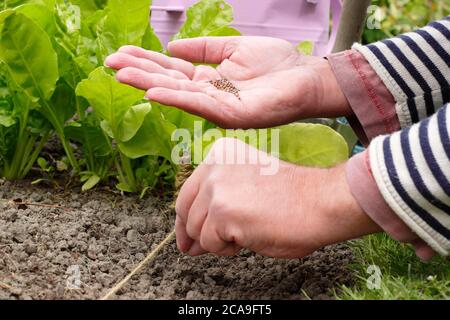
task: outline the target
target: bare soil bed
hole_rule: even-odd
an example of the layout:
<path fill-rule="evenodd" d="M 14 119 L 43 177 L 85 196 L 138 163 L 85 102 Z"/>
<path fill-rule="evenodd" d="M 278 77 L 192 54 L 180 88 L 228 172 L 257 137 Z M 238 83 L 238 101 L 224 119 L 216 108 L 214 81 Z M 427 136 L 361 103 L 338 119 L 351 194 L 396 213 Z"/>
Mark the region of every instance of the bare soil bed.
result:
<path fill-rule="evenodd" d="M 58 189 L 40 186 L 31 186 L 30 181 L 10 182 L 0 180 L 0 262 L 0 299 L 97 299 L 103 296 L 155 247 L 160 243 L 173 228 L 174 213 L 167 208 L 171 200 L 150 196 L 143 200 L 132 197 L 124 197 L 106 189 L 80 194 L 77 188 Z M 180 254 L 173 242 L 161 252 L 159 256 L 117 294 L 117 299 L 305 299 L 305 294 L 314 299 L 328 299 L 333 289 L 352 281 L 348 266 L 352 261 L 351 251 L 344 245 L 329 247 L 305 259 L 281 260 L 266 258 L 245 251 L 233 258 L 223 258 L 210 255 L 197 258 L 193 258 Z M 78 270 L 80 277 L 79 289 L 74 287 Z M 18 205 L 14 200 L 26 203 Z"/>

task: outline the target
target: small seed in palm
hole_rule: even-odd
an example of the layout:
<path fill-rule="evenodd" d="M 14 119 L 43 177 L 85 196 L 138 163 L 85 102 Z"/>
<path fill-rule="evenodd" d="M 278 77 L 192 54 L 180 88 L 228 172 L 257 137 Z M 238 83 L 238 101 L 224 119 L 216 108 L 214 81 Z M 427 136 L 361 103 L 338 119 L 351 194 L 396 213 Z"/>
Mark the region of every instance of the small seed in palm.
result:
<path fill-rule="evenodd" d="M 239 94 L 240 90 L 235 87 L 228 79 L 220 79 L 218 80 L 210 81 L 209 83 L 211 84 L 219 90 L 230 93 L 234 95 L 240 100 L 240 96 Z"/>

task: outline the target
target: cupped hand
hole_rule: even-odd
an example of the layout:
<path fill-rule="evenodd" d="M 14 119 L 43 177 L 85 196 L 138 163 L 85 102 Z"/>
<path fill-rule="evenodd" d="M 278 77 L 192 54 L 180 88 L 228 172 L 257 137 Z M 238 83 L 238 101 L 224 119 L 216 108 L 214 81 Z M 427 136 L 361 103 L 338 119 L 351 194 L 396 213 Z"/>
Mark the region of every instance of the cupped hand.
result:
<path fill-rule="evenodd" d="M 345 178 L 344 165 L 330 170 L 305 168 L 283 162 L 234 139 L 222 139 L 214 144 L 208 156 L 184 185 L 177 200 L 176 208 L 177 216 L 176 221 L 177 243 L 180 250 L 194 256 L 209 253 L 221 255 L 233 255 L 245 248 L 266 256 L 281 258 L 294 258 L 303 257 L 324 246 L 380 231 L 379 227 L 363 212 L 352 195 Z"/>
<path fill-rule="evenodd" d="M 284 40 L 262 37 L 209 37 L 174 41 L 167 47 L 172 57 L 133 46 L 122 47 L 118 52 L 108 57 L 104 64 L 118 71 L 117 79 L 121 82 L 147 91 L 146 98 L 170 106 L 174 106 L 207 119 L 225 128 L 253 128 L 272 127 L 306 118 L 343 116 L 350 115 L 351 111 L 327 60 L 316 57 L 300 55 L 296 48 Z M 239 91 L 239 98 L 234 94 L 219 90 L 209 82 L 221 79 L 228 79 Z M 192 63 L 218 64 L 216 68 L 203 65 L 195 65 Z"/>

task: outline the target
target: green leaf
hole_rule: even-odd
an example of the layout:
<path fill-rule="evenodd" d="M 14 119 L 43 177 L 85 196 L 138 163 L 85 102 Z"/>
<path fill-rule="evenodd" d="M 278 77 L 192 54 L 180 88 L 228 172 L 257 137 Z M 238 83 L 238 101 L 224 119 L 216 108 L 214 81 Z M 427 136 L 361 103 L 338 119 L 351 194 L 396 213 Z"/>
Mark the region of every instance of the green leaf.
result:
<path fill-rule="evenodd" d="M 40 156 L 37 160 L 37 162 L 42 171 L 47 171 L 49 167 L 49 165 L 46 159 L 45 159 L 41 157 Z"/>
<path fill-rule="evenodd" d="M 153 28 L 149 25 L 148 25 L 142 41 L 142 47 L 148 50 L 156 51 L 161 53 L 164 49 L 159 38 L 158 37 L 155 33 Z"/>
<path fill-rule="evenodd" d="M 233 11 L 232 7 L 222 0 L 202 0 L 188 9 L 187 12 L 187 18 L 184 24 L 179 31 L 174 37 L 174 40 L 187 38 L 191 38 L 205 36 L 213 36 L 236 35 L 240 33 L 228 26 L 233 22 Z"/>
<path fill-rule="evenodd" d="M 21 13 L 31 19 L 43 29 L 48 35 L 53 36 L 56 34 L 56 23 L 53 11 L 47 6 L 42 4 L 36 3 L 27 3 L 15 9 L 16 13 Z"/>
<path fill-rule="evenodd" d="M 111 154 L 111 148 L 109 142 L 102 131 L 98 124 L 91 123 L 87 120 L 81 121 L 72 123 L 65 127 L 65 133 L 68 139 L 80 143 L 83 147 L 84 152 L 86 157 L 90 152 L 95 158 L 103 157 L 107 156 Z"/>
<path fill-rule="evenodd" d="M 124 45 L 132 45 L 141 46 L 149 22 L 151 0 L 109 0 L 108 4 L 106 8 L 107 16 L 103 26 L 102 35 L 102 41 L 109 54 L 117 50 Z"/>
<path fill-rule="evenodd" d="M 99 10 L 103 9 L 106 5 L 107 4 L 107 0 L 87 0 L 89 1 L 83 0 L 71 0 L 72 4 L 76 5 L 80 7 L 83 18 L 88 18 L 94 14 Z"/>
<path fill-rule="evenodd" d="M 122 142 L 126 142 L 132 139 L 136 134 L 143 124 L 145 120 L 147 114 L 151 111 L 151 107 L 150 103 L 146 103 L 134 106 L 133 106 L 126 112 L 120 124 L 118 132 L 118 140 Z"/>
<path fill-rule="evenodd" d="M 110 128 L 114 138 L 120 140 L 123 138 L 128 138 L 131 133 L 127 130 L 121 127 L 125 117 L 132 118 L 135 116 L 134 111 L 128 112 L 136 102 L 141 101 L 145 93 L 141 91 L 126 85 L 118 83 L 113 76 L 106 73 L 104 68 L 98 68 L 91 73 L 88 79 L 82 81 L 78 86 L 76 90 L 76 94 L 85 98 L 92 106 L 98 116 L 107 123 Z M 139 114 L 143 111 L 141 110 L 137 112 Z"/>
<path fill-rule="evenodd" d="M 100 177 L 96 175 L 91 175 L 88 180 L 83 184 L 82 188 L 82 192 L 85 192 L 92 189 L 99 183 L 101 179 Z"/>
<path fill-rule="evenodd" d="M 49 99 L 55 90 L 56 82 L 59 76 L 58 71 L 58 66 L 56 53 L 53 48 L 49 37 L 37 24 L 23 14 L 15 13 L 7 17 L 4 22 L 0 40 L 0 59 L 8 65 L 10 74 L 16 83 L 31 97 L 35 99 Z"/>
<path fill-rule="evenodd" d="M 298 50 L 301 54 L 311 56 L 309 55 L 313 55 L 314 47 L 314 43 L 311 41 L 302 41 L 297 47 Z"/>
<path fill-rule="evenodd" d="M 55 0 L 3 0 L 4 5 L 0 5 L 0 10 L 4 8 L 15 8 L 21 5 L 30 3 L 33 4 L 42 4 L 47 6 L 50 8 L 54 7 Z"/>
<path fill-rule="evenodd" d="M 10 115 L 4 115 L 0 114 L 0 125 L 6 127 L 10 127 L 16 124 L 16 119 Z"/>
<path fill-rule="evenodd" d="M 28 129 L 31 133 L 36 134 L 43 135 L 51 131 L 52 127 L 52 126 L 46 117 L 39 112 L 35 110 L 31 110 L 29 114 L 27 125 L 27 131 Z M 23 121 L 25 120 L 20 120 Z"/>
<path fill-rule="evenodd" d="M 224 26 L 209 33 L 208 35 L 209 37 L 220 36 L 240 36 L 242 35 L 241 32 L 234 28 L 228 26 Z"/>
<path fill-rule="evenodd" d="M 0 14 L 0 26 L 2 26 L 2 25 L 6 19 L 8 17 L 14 13 L 14 10 L 10 9 L 6 9 L 8 10 L 1 11 Z"/>
<path fill-rule="evenodd" d="M 82 24 L 81 11 L 80 7 L 69 2 L 61 0 L 57 0 L 56 11 L 60 24 L 68 36 L 75 34 L 78 35 L 79 31 L 81 30 Z"/>
<path fill-rule="evenodd" d="M 128 184 L 121 182 L 116 185 L 116 188 L 120 191 L 130 193 L 134 192 L 133 188 L 128 185 Z"/>
<path fill-rule="evenodd" d="M 69 164 L 67 158 L 64 158 L 64 159 L 56 161 L 56 168 L 58 172 L 62 172 L 70 170 L 69 169 Z"/>
<path fill-rule="evenodd" d="M 234 135 L 230 135 L 230 131 L 220 129 L 223 136 L 238 139 L 246 143 L 250 143 L 254 147 L 277 156 L 284 161 L 303 166 L 323 168 L 331 167 L 343 162 L 348 159 L 348 147 L 344 138 L 337 132 L 327 126 L 316 124 L 298 123 L 287 125 L 267 130 L 267 135 L 263 135 L 260 130 L 237 130 L 233 131 Z M 203 141 L 203 155 L 207 154 L 214 141 L 207 142 Z M 279 135 L 276 137 L 274 130 L 278 130 Z M 266 140 L 261 138 L 267 136 Z M 278 140 L 278 147 L 275 145 Z"/>
<path fill-rule="evenodd" d="M 0 125 L 6 127 L 10 127 L 16 124 L 16 119 L 10 115 L 4 115 L 0 114 Z"/>
<path fill-rule="evenodd" d="M 76 97 L 74 91 L 69 86 L 64 83 L 57 84 L 57 86 L 53 95 L 51 99 L 51 106 L 54 111 L 56 117 L 59 124 L 64 125 L 64 123 L 75 115 L 76 110 L 75 105 L 76 107 Z"/>
<path fill-rule="evenodd" d="M 332 129 L 326 126 L 317 124 L 297 123 L 280 127 L 280 159 L 303 166 L 318 167 L 330 167 L 343 162 L 348 159 L 348 147 L 344 138 Z"/>
<path fill-rule="evenodd" d="M 195 123 L 201 123 L 204 130 L 206 121 L 206 120 L 197 116 L 188 113 L 176 108 L 162 105 L 152 101 L 152 107 L 158 109 L 163 115 L 165 119 L 175 125 L 177 128 L 189 130 L 192 135 L 194 135 L 194 127 Z"/>
<path fill-rule="evenodd" d="M 161 156 L 171 160 L 172 145 L 171 136 L 175 129 L 176 131 L 176 126 L 163 118 L 161 114 L 156 108 L 152 108 L 151 112 L 148 113 L 142 126 L 133 138 L 129 141 L 120 143 L 119 148 L 123 154 L 132 159 L 136 159 L 145 156 Z"/>
<path fill-rule="evenodd" d="M 9 101 L 0 97 L 0 126 L 9 127 L 14 126 L 17 122 L 17 121 L 13 114 L 13 107 Z"/>

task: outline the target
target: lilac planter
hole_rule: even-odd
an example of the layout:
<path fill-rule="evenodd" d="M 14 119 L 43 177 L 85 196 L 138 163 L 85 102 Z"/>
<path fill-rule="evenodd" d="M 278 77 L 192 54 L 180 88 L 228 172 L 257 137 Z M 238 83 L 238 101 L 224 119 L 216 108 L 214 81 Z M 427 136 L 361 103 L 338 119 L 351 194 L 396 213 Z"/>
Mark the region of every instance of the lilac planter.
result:
<path fill-rule="evenodd" d="M 305 40 L 309 40 L 315 42 L 315 55 L 324 55 L 329 52 L 335 39 L 335 29 L 330 38 L 329 33 L 330 19 L 330 9 L 333 13 L 334 25 L 338 24 L 340 17 L 341 5 L 340 0 L 226 0 L 234 9 L 235 20 L 233 25 L 245 35 L 251 35 L 268 36 L 282 38 L 296 44 Z M 152 7 L 152 24 L 163 43 L 167 44 L 185 20 L 185 10 L 198 0 L 154 0 Z"/>

